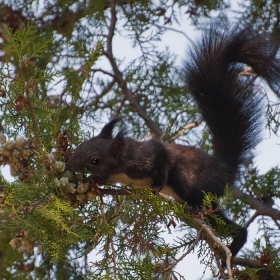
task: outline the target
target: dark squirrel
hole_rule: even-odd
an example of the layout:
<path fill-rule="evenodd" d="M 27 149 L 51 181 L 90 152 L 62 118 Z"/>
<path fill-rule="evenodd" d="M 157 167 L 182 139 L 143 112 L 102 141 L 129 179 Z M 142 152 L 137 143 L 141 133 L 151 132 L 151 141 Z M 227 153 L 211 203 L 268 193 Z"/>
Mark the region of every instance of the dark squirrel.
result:
<path fill-rule="evenodd" d="M 151 186 L 153 193 L 158 194 L 160 192 L 171 196 L 193 207 L 201 206 L 205 191 L 222 196 L 226 185 L 232 186 L 235 182 L 239 173 L 240 166 L 252 156 L 252 150 L 260 141 L 263 120 L 263 98 L 257 87 L 252 84 L 256 75 L 262 77 L 274 92 L 279 96 L 280 66 L 280 61 L 277 55 L 279 45 L 265 33 L 258 33 L 250 27 L 242 29 L 236 26 L 230 29 L 221 31 L 217 25 L 212 25 L 203 35 L 201 41 L 193 45 L 188 54 L 188 60 L 184 62 L 183 69 L 186 83 L 198 106 L 204 119 L 208 126 L 212 136 L 213 152 L 211 156 L 199 148 L 169 143 L 162 143 L 155 139 L 144 142 L 138 142 L 126 136 L 122 130 L 113 138 L 112 129 L 121 118 L 114 119 L 104 126 L 99 135 L 81 143 L 65 166 L 74 172 L 86 168 L 96 175 L 110 183 L 118 182 L 126 185 L 131 184 L 135 187 L 142 187 Z M 247 230 L 241 226 L 230 247 L 234 257 L 245 243 L 247 238 Z M 229 224 L 233 223 L 219 211 L 219 215 Z M 251 67 L 254 72 L 246 70 L 246 65 Z"/>

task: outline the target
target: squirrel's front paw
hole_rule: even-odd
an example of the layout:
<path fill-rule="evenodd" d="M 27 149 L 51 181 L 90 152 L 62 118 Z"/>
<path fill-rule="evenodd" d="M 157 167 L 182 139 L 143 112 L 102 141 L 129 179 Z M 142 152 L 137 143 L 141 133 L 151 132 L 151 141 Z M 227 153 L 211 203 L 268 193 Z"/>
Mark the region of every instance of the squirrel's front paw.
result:
<path fill-rule="evenodd" d="M 152 187 L 152 193 L 155 195 L 159 195 L 159 192 L 164 188 L 162 186 L 156 185 L 155 185 L 150 186 Z"/>

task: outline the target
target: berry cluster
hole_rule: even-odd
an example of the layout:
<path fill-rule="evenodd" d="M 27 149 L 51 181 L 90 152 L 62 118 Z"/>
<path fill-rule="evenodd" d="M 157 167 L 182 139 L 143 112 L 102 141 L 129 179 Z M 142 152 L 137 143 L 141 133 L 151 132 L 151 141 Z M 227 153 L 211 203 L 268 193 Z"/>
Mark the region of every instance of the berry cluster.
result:
<path fill-rule="evenodd" d="M 73 181 L 74 174 L 69 170 L 65 170 L 65 163 L 61 161 L 55 161 L 53 166 L 55 170 L 59 172 L 61 174 L 60 179 L 56 177 L 54 180 L 54 186 L 58 188 L 63 198 L 68 201 L 74 206 L 76 206 L 81 203 L 83 204 L 87 204 L 89 199 L 95 198 L 96 194 L 94 193 L 90 187 L 90 183 L 83 183 L 81 179 L 77 184 L 71 181 Z"/>
<path fill-rule="evenodd" d="M 6 164 L 10 165 L 11 171 L 11 175 L 14 176 L 18 176 L 22 172 L 28 168 L 28 161 L 34 154 L 35 145 L 33 141 L 29 139 L 21 138 L 17 138 L 15 141 L 11 140 L 6 141 L 6 138 L 4 134 L 0 134 L 0 165 Z"/>

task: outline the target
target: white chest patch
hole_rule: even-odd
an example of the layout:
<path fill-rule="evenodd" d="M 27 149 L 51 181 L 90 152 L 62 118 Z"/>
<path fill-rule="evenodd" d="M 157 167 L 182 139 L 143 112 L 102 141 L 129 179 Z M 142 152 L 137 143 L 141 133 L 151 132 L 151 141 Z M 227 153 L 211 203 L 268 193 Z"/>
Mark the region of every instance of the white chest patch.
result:
<path fill-rule="evenodd" d="M 124 185 L 131 185 L 135 188 L 144 188 L 152 185 L 153 183 L 152 179 L 151 178 L 135 179 L 128 177 L 126 174 L 122 173 L 118 173 L 120 174 L 115 174 L 110 176 L 107 180 L 108 182 L 112 182 L 113 183 L 118 182 Z M 182 201 L 182 199 L 175 193 L 171 187 L 167 185 L 168 186 L 164 186 L 164 188 L 159 192 L 169 196 L 170 196 L 174 198 L 178 201 Z"/>
<path fill-rule="evenodd" d="M 118 182 L 125 185 L 131 185 L 135 188 L 143 188 L 152 185 L 153 182 L 151 178 L 135 179 L 133 179 L 129 177 L 125 174 L 123 173 L 118 173 L 120 174 L 115 174 L 110 176 L 107 180 L 110 182 Z"/>
<path fill-rule="evenodd" d="M 168 196 L 170 196 L 176 199 L 177 201 L 182 202 L 184 201 L 173 191 L 173 189 L 169 186 L 167 185 L 159 192 Z"/>

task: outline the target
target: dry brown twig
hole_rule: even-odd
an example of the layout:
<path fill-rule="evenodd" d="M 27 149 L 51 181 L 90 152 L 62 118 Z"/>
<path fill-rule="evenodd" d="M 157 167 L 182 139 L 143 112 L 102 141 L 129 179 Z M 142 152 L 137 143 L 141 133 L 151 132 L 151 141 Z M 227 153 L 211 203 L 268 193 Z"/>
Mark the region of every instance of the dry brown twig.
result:
<path fill-rule="evenodd" d="M 202 118 L 201 118 L 196 121 L 185 125 L 183 128 L 178 131 L 176 135 L 175 135 L 170 139 L 169 139 L 168 143 L 174 142 L 177 138 L 181 136 L 186 130 L 199 126 L 203 120 Z"/>
<path fill-rule="evenodd" d="M 202 220 L 200 219 L 195 219 L 197 223 L 201 226 L 202 230 L 206 232 L 213 241 L 217 244 L 225 251 L 226 255 L 226 266 L 228 274 L 228 279 L 233 280 L 232 272 L 231 267 L 231 260 L 232 254 L 229 248 L 217 237 L 215 235 L 208 225 Z"/>

